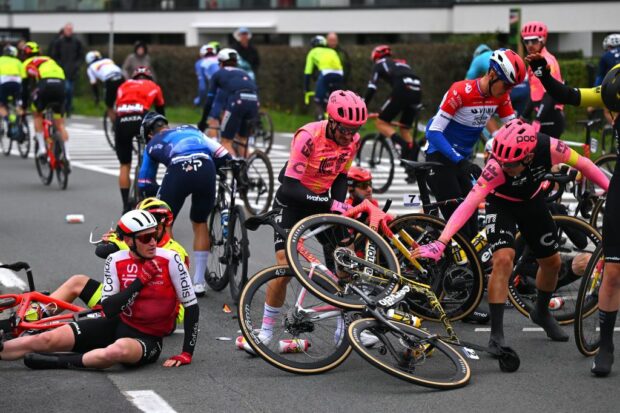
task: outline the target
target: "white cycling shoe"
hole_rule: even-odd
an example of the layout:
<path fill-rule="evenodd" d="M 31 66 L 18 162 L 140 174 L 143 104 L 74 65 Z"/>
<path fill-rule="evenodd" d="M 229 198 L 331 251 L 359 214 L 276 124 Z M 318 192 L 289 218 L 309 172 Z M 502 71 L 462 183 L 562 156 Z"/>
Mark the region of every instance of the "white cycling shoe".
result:
<path fill-rule="evenodd" d="M 198 284 L 194 284 L 194 290 L 195 294 L 197 297 L 201 297 L 205 296 L 205 295 L 208 290 L 206 283 L 196 283 Z"/>
<path fill-rule="evenodd" d="M 256 352 L 253 349 L 248 343 L 244 336 L 238 336 L 235 341 L 235 344 L 238 350 L 242 350 L 250 354 L 255 356 Z M 271 342 L 272 336 L 264 334 L 260 331 L 255 330 L 254 333 L 258 335 L 259 340 L 265 345 L 267 345 Z"/>

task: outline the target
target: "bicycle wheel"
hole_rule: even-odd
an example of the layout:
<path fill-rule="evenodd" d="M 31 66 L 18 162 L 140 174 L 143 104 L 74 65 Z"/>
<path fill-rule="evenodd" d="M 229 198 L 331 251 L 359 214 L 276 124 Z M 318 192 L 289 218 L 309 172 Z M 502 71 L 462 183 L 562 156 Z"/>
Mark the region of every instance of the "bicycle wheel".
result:
<path fill-rule="evenodd" d="M 470 368 L 465 358 L 451 346 L 438 339 L 433 335 L 409 325 L 390 321 L 391 325 L 398 327 L 402 332 L 394 332 L 386 325 L 373 318 L 366 318 L 353 321 L 347 330 L 347 334 L 353 349 L 371 364 L 391 375 L 400 379 L 426 387 L 448 390 L 465 386 L 470 380 L 471 373 Z M 373 347 L 365 347 L 361 337 L 364 333 L 376 336 L 381 342 Z"/>
<path fill-rule="evenodd" d="M 319 214 L 310 216 L 300 221 L 292 228 L 286 243 L 287 260 L 302 284 L 319 298 L 331 304 L 346 309 L 361 310 L 366 306 L 361 298 L 348 288 L 351 278 L 342 272 L 342 268 L 334 263 L 334 251 L 341 247 L 354 251 L 356 255 L 399 274 L 399 267 L 397 259 L 389 246 L 380 236 L 367 226 L 352 219 L 332 214 Z M 363 279 L 354 281 L 369 296 L 379 300 L 395 291 L 400 281 L 388 278 L 364 264 L 358 264 L 355 272 Z M 312 279 L 319 273 L 332 279 L 342 287 L 336 292 L 325 290 Z M 315 265 L 322 264 L 329 270 L 328 275 Z M 342 277 L 338 280 L 334 273 Z"/>
<path fill-rule="evenodd" d="M 9 156 L 12 148 L 12 139 L 8 136 L 9 130 L 7 123 L 4 119 L 0 119 L 2 125 L 0 128 L 0 147 L 2 151 L 5 156 Z"/>
<path fill-rule="evenodd" d="M 606 197 L 602 197 L 597 199 L 592 210 L 589 223 L 598 231 L 602 234 L 604 212 L 605 210 L 605 205 Z"/>
<path fill-rule="evenodd" d="M 422 273 L 394 247 L 394 251 L 400 264 L 401 274 L 407 278 L 430 285 L 432 290 L 438 298 L 448 318 L 454 321 L 465 317 L 475 310 L 479 304 L 484 292 L 484 275 L 479 258 L 472 246 L 461 234 L 457 233 L 453 238 L 451 243 L 441 260 L 431 265 L 425 265 L 426 274 Z M 419 244 L 427 244 L 437 239 L 445 227 L 445 221 L 433 216 L 424 214 L 407 214 L 396 219 L 389 224 L 390 229 L 396 234 L 400 231 L 404 231 Z M 433 309 L 425 295 L 417 293 L 410 293 L 407 300 L 413 312 L 426 320 L 439 321 L 440 315 Z M 410 250 L 413 245 L 404 244 Z M 404 242 L 403 236 L 399 239 Z"/>
<path fill-rule="evenodd" d="M 209 217 L 209 232 L 211 248 L 205 273 L 205 280 L 207 284 L 212 290 L 219 291 L 223 290 L 228 284 L 229 280 L 226 265 L 223 261 L 226 259 L 226 237 L 224 237 L 222 225 L 222 211 L 218 203 L 216 204 Z"/>
<path fill-rule="evenodd" d="M 243 287 L 247 281 L 249 250 L 249 242 L 247 232 L 245 225 L 245 214 L 241 206 L 236 205 L 231 214 L 228 225 L 228 230 L 229 236 L 227 244 L 227 254 L 228 262 L 227 269 L 231 296 L 234 302 L 237 303 Z"/>
<path fill-rule="evenodd" d="M 64 143 L 59 137 L 54 144 L 54 152 L 56 160 L 56 164 L 55 171 L 58 184 L 61 190 L 66 190 L 68 183 L 68 176 L 69 174 L 67 161 L 65 155 Z"/>
<path fill-rule="evenodd" d="M 263 112 L 261 111 L 255 121 L 254 130 L 254 145 L 255 149 L 260 150 L 266 154 L 268 154 L 273 144 L 274 131 L 273 126 L 273 122 L 271 118 L 267 112 Z"/>
<path fill-rule="evenodd" d="M 392 150 L 387 142 L 385 137 L 377 133 L 365 135 L 360 142 L 360 148 L 356 156 L 356 164 L 370 171 L 373 177 L 373 192 L 380 194 L 385 193 L 391 185 L 394 175 L 394 155 Z"/>
<path fill-rule="evenodd" d="M 275 367 L 288 372 L 300 374 L 314 374 L 326 372 L 340 365 L 352 351 L 345 333 L 347 316 L 342 310 L 331 307 L 311 294 L 304 294 L 301 307 L 297 303 L 303 289 L 293 272 L 288 266 L 274 266 L 262 270 L 251 278 L 243 289 L 239 300 L 238 313 L 239 325 L 243 335 L 256 354 Z M 268 340 L 260 339 L 258 333 L 261 327 L 267 290 L 272 281 L 288 278 L 284 302 L 279 320 L 274 326 L 273 337 Z M 283 353 L 279 351 L 279 341 L 292 339 L 308 340 L 309 346 L 305 351 L 297 353 Z M 327 278 L 318 275 L 317 280 L 325 290 L 337 291 L 337 287 Z"/>
<path fill-rule="evenodd" d="M 264 213 L 268 211 L 272 204 L 274 192 L 274 179 L 273 170 L 271 162 L 265 153 L 261 151 L 254 151 L 247 159 L 246 167 L 241 171 L 238 181 L 239 192 L 246 208 L 251 215 L 256 215 Z"/>
<path fill-rule="evenodd" d="M 615 168 L 617 159 L 617 153 L 610 153 L 601 156 L 594 161 L 594 164 L 600 168 L 610 179 L 613 174 Z"/>
<path fill-rule="evenodd" d="M 559 251 L 562 264 L 556 288 L 550 306 L 551 313 L 560 324 L 569 324 L 575 322 L 576 304 L 581 276 L 574 268 L 579 267 L 585 268 L 585 264 L 594 252 L 597 246 L 601 244 L 602 236 L 594 228 L 584 221 L 570 216 L 554 215 L 553 218 L 557 228 L 557 237 L 560 241 Z M 527 317 L 536 305 L 537 292 L 535 286 L 535 276 L 539 265 L 530 253 L 522 253 L 526 248 L 519 232 L 515 240 L 516 251 L 519 258 L 509 280 L 509 299 L 517 310 Z"/>
<path fill-rule="evenodd" d="M 18 117 L 16 121 L 16 131 L 20 135 L 16 138 L 19 153 L 22 158 L 27 158 L 29 153 L 31 144 L 30 137 L 30 130 L 27 122 L 24 117 Z"/>
<path fill-rule="evenodd" d="M 103 128 L 106 139 L 112 150 L 115 150 L 115 139 L 114 122 L 109 118 L 107 110 L 105 110 L 103 116 Z"/>
<path fill-rule="evenodd" d="M 41 180 L 44 185 L 48 185 L 52 182 L 54 172 L 50 164 L 48 156 L 41 158 L 35 154 L 39 153 L 38 152 L 38 143 L 35 139 L 35 148 L 34 146 L 35 155 L 34 159 L 37 172 Z"/>
<path fill-rule="evenodd" d="M 599 290 L 602 283 L 604 266 L 603 249 L 600 245 L 593 254 L 588 263 L 585 274 L 582 278 L 579 289 L 576 306 L 576 315 L 574 327 L 575 340 L 578 349 L 584 356 L 593 356 L 598 352 L 600 340 L 598 309 L 598 300 Z"/>

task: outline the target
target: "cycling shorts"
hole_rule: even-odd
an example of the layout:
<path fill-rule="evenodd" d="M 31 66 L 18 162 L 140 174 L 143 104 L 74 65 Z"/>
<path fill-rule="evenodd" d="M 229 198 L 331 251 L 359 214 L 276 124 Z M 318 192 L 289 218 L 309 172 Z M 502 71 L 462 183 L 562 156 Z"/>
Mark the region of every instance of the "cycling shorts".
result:
<path fill-rule="evenodd" d="M 258 117 L 258 99 L 256 93 L 236 93 L 228 99 L 222 118 L 221 127 L 221 139 L 234 139 L 237 134 L 242 137 L 248 137 L 251 122 Z"/>
<path fill-rule="evenodd" d="M 143 353 L 141 359 L 135 363 L 123 363 L 129 367 L 137 367 L 155 362 L 160 356 L 162 349 L 162 338 L 145 334 L 127 325 L 121 321 L 120 317 L 109 318 L 103 318 L 85 319 L 75 322 L 69 324 L 73 331 L 75 339 L 75 343 L 72 351 L 83 354 L 94 349 L 104 348 L 112 344 L 117 340 L 121 338 L 131 338 L 137 340 L 142 347 Z"/>
<path fill-rule="evenodd" d="M 490 195 L 487 199 L 485 223 L 487 238 L 493 252 L 502 248 L 515 249 L 515 238 L 518 230 L 532 252 L 533 256 L 538 259 L 550 257 L 558 251 L 559 245 L 556 226 L 548 207 L 542 195 L 537 196 L 532 199 L 521 202 L 514 202 Z"/>
<path fill-rule="evenodd" d="M 0 104 L 7 106 L 12 96 L 13 103 L 19 102 L 21 91 L 21 83 L 17 82 L 8 82 L 0 84 Z"/>
<path fill-rule="evenodd" d="M 120 85 L 124 82 L 124 78 L 121 76 L 117 78 L 108 79 L 104 83 L 104 100 L 107 108 L 112 108 L 114 107 L 117 95 L 117 91 Z"/>
<path fill-rule="evenodd" d="M 605 261 L 611 263 L 616 263 L 620 264 L 620 214 L 618 213 L 620 206 L 620 163 L 616 163 L 615 169 L 609 185 L 609 191 L 607 195 L 603 220 L 603 249 Z"/>
<path fill-rule="evenodd" d="M 47 78 L 39 81 L 36 88 L 32 94 L 32 103 L 37 112 L 42 113 L 47 107 L 51 108 L 54 114 L 64 115 L 64 104 L 66 95 L 65 90 L 65 81 L 61 79 Z"/>
<path fill-rule="evenodd" d="M 378 117 L 381 120 L 389 123 L 401 112 L 400 123 L 410 129 L 417 114 L 417 106 L 420 102 L 420 91 L 413 91 L 403 86 L 402 88 L 393 91 L 391 95 L 382 106 L 381 111 Z"/>
<path fill-rule="evenodd" d="M 338 73 L 328 73 L 324 75 L 320 74 L 317 80 L 315 87 L 315 94 L 314 98 L 316 102 L 324 106 L 326 106 L 328 98 L 333 91 L 343 89 L 344 76 Z"/>
<path fill-rule="evenodd" d="M 191 155 L 173 157 L 165 173 L 158 195 L 160 199 L 168 203 L 171 208 L 173 215 L 176 219 L 184 203 L 186 196 L 192 195 L 191 201 L 190 218 L 193 223 L 204 223 L 213 208 L 215 200 L 216 171 L 213 159 L 198 155 Z"/>
<path fill-rule="evenodd" d="M 80 293 L 79 297 L 89 308 L 93 308 L 96 305 L 100 304 L 101 300 L 103 284 L 93 279 L 89 278 L 86 284 Z"/>
<path fill-rule="evenodd" d="M 132 159 L 132 146 L 133 138 L 139 134 L 143 116 L 142 114 L 133 114 L 131 115 L 117 116 L 115 122 L 115 148 L 118 160 L 122 164 L 130 164 Z"/>

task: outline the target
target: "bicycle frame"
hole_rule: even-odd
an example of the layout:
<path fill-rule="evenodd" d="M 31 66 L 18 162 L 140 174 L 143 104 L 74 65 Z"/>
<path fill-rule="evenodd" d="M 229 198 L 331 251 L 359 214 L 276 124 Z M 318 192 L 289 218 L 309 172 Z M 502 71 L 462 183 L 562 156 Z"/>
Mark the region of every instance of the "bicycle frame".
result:
<path fill-rule="evenodd" d="M 54 130 L 53 113 L 50 109 L 46 109 L 45 114 L 43 120 L 43 129 L 44 139 L 46 143 L 47 149 L 47 155 L 50 165 L 53 170 L 57 169 L 59 166 L 59 161 L 56 157 L 54 151 L 54 147 L 56 143 L 57 138 L 53 132 Z"/>

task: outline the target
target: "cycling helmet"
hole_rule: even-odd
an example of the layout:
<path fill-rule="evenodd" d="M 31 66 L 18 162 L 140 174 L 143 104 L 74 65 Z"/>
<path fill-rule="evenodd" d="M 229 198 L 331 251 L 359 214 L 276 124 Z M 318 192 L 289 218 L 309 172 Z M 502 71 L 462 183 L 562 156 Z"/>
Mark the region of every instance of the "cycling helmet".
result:
<path fill-rule="evenodd" d="M 327 109 L 330 118 L 340 123 L 355 126 L 361 126 L 365 124 L 367 120 L 367 110 L 366 105 L 362 98 L 352 91 L 344 90 L 338 90 L 331 93 L 328 100 Z"/>
<path fill-rule="evenodd" d="M 616 112 L 620 112 L 620 64 L 618 64 L 609 71 L 604 78 L 601 87 L 601 97 L 606 107 L 611 111 Z"/>
<path fill-rule="evenodd" d="M 140 77 L 143 77 L 150 80 L 153 80 L 153 75 L 149 67 L 143 66 L 138 66 L 133 72 L 131 76 L 132 79 L 136 79 Z"/>
<path fill-rule="evenodd" d="M 526 67 L 521 57 L 513 51 L 509 49 L 498 49 L 493 52 L 490 59 L 490 68 L 494 70 L 498 75 L 500 79 L 512 85 L 516 85 L 521 83 L 525 80 L 526 72 Z"/>
<path fill-rule="evenodd" d="M 8 56 L 17 57 L 18 53 L 18 51 L 16 47 L 12 45 L 8 44 L 3 49 L 3 55 Z"/>
<path fill-rule="evenodd" d="M 522 27 L 521 32 L 521 36 L 523 40 L 537 38 L 542 41 L 546 41 L 548 33 L 547 27 L 545 23 L 538 21 L 532 21 L 527 23 Z"/>
<path fill-rule="evenodd" d="M 516 162 L 522 160 L 535 149 L 537 142 L 537 134 L 533 126 L 519 119 L 514 119 L 503 125 L 494 138 L 492 150 L 493 157 L 502 163 L 507 162 Z"/>
<path fill-rule="evenodd" d="M 147 112 L 142 121 L 140 128 L 140 134 L 144 141 L 148 141 L 150 133 L 157 127 L 161 126 L 162 123 L 168 125 L 168 121 L 166 117 L 156 112 Z"/>
<path fill-rule="evenodd" d="M 202 45 L 199 52 L 199 53 L 201 57 L 211 56 L 216 55 L 218 51 L 217 47 L 216 47 L 210 43 Z"/>
<path fill-rule="evenodd" d="M 603 45 L 603 49 L 606 50 L 611 47 L 612 48 L 614 48 L 620 46 L 620 34 L 616 33 L 608 35 L 604 38 L 602 45 Z"/>
<path fill-rule="evenodd" d="M 89 65 L 98 60 L 102 58 L 101 54 L 99 51 L 93 50 L 95 51 L 90 51 L 86 54 L 85 59 L 87 65 Z"/>
<path fill-rule="evenodd" d="M 325 37 L 320 35 L 317 35 L 312 38 L 310 42 L 311 47 L 326 47 L 327 45 L 327 41 Z"/>
<path fill-rule="evenodd" d="M 348 172 L 347 177 L 347 183 L 350 187 L 358 183 L 363 182 L 367 182 L 372 180 L 372 176 L 370 172 L 366 169 L 356 166 L 351 166 Z"/>
<path fill-rule="evenodd" d="M 474 58 L 480 55 L 485 52 L 493 50 L 487 45 L 485 44 L 480 44 L 475 50 L 473 54 L 473 56 Z"/>
<path fill-rule="evenodd" d="M 377 60 L 387 56 L 391 56 L 392 52 L 390 46 L 386 45 L 379 45 L 372 50 L 371 55 L 371 59 L 373 62 Z"/>
<path fill-rule="evenodd" d="M 208 43 L 207 44 L 207 45 L 213 47 L 215 50 L 216 54 L 220 51 L 221 47 L 220 42 L 216 41 L 212 41 Z"/>
<path fill-rule="evenodd" d="M 23 48 L 24 55 L 27 56 L 35 55 L 39 54 L 40 51 L 38 43 L 30 41 L 31 42 L 26 42 L 26 43 Z"/>
<path fill-rule="evenodd" d="M 133 210 L 124 214 L 117 223 L 117 231 L 119 235 L 128 236 L 135 236 L 136 233 L 157 227 L 157 222 L 153 215 L 150 212 L 142 210 Z"/>
<path fill-rule="evenodd" d="M 238 59 L 238 55 L 237 51 L 231 48 L 225 48 L 221 50 L 220 50 L 217 55 L 218 61 L 223 62 L 231 61 L 232 60 L 237 61 Z"/>
<path fill-rule="evenodd" d="M 247 34 L 250 40 L 252 38 L 252 34 L 250 30 L 246 27 L 240 27 L 233 33 L 233 37 L 239 42 L 240 40 L 240 36 L 243 34 Z"/>
<path fill-rule="evenodd" d="M 143 210 L 147 211 L 153 215 L 159 222 L 163 222 L 165 226 L 170 226 L 173 222 L 173 214 L 171 209 L 169 205 L 164 201 L 154 197 L 146 198 L 137 205 L 136 210 Z"/>

